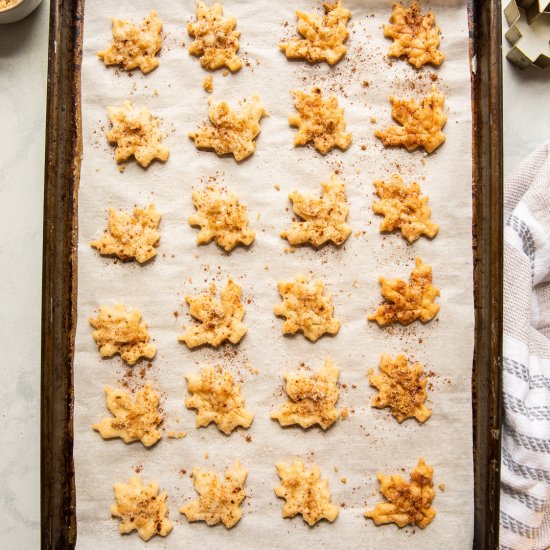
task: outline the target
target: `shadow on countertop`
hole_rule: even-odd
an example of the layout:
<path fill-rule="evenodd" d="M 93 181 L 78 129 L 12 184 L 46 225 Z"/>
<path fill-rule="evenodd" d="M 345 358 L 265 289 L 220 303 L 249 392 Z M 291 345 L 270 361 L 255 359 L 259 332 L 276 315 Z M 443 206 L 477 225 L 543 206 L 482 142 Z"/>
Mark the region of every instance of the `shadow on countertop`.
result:
<path fill-rule="evenodd" d="M 0 79 L 2 76 L 2 61 L 12 57 L 26 48 L 30 48 L 32 43 L 39 33 L 40 26 L 43 24 L 43 18 L 49 19 L 49 1 L 44 0 L 34 11 L 25 18 L 18 22 L 0 25 Z M 37 53 L 33 51 L 33 55 Z M 48 23 L 45 24 L 49 27 Z"/>

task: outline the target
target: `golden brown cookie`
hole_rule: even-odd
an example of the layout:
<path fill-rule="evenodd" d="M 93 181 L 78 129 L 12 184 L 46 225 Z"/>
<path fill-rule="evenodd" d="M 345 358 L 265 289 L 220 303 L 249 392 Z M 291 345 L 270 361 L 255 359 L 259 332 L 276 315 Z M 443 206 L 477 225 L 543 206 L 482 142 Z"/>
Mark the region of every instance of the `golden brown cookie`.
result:
<path fill-rule="evenodd" d="M 311 341 L 317 341 L 324 333 L 336 334 L 340 327 L 340 321 L 334 319 L 333 314 L 334 309 L 330 293 L 325 290 L 324 282 L 316 279 L 311 287 L 306 275 L 298 275 L 294 281 L 280 281 L 277 286 L 283 302 L 273 307 L 276 316 L 287 317 L 283 327 L 283 334 L 295 334 L 300 331 Z"/>
<path fill-rule="evenodd" d="M 279 497 L 284 498 L 286 502 L 283 508 L 283 518 L 289 518 L 301 514 L 305 522 L 312 526 L 323 518 L 331 522 L 335 520 L 339 513 L 339 507 L 331 503 L 331 495 L 326 478 L 321 479 L 321 472 L 317 465 L 313 464 L 308 468 L 299 460 L 294 460 L 292 465 L 281 463 L 276 464 L 277 473 L 281 479 L 281 485 L 275 489 L 275 494 Z"/>
<path fill-rule="evenodd" d="M 296 38 L 280 44 L 280 48 L 289 59 L 304 59 L 311 63 L 325 61 L 332 65 L 339 61 L 347 51 L 345 43 L 350 33 L 346 27 L 348 21 L 352 13 L 342 5 L 342 1 L 338 0 L 334 5 L 327 2 L 323 3 L 324 15 L 320 16 L 314 13 L 310 14 L 297 10 L 296 14 L 298 21 L 297 30 L 303 38 Z"/>
<path fill-rule="evenodd" d="M 160 128 L 160 120 L 156 117 L 145 107 L 135 108 L 131 101 L 125 100 L 120 107 L 108 107 L 108 114 L 112 127 L 107 133 L 108 142 L 116 144 L 115 158 L 118 163 L 123 162 L 133 156 L 140 166 L 146 167 L 155 159 L 166 161 L 169 155 L 169 149 L 162 144 L 162 134 Z"/>
<path fill-rule="evenodd" d="M 197 149 L 213 149 L 218 155 L 233 154 L 235 160 L 240 161 L 251 155 L 255 150 L 256 146 L 255 139 L 261 131 L 259 120 L 268 114 L 264 109 L 259 97 L 255 95 L 241 101 L 239 110 L 232 109 L 225 101 L 216 102 L 210 97 L 208 113 L 211 125 L 204 125 L 193 132 L 189 132 L 189 137 L 194 140 Z"/>
<path fill-rule="evenodd" d="M 158 228 L 161 216 L 152 203 L 146 210 L 137 207 L 131 212 L 119 211 L 109 208 L 108 233 L 104 234 L 101 238 L 90 243 L 92 247 L 96 248 L 101 255 L 114 255 L 123 261 L 135 259 L 140 263 L 146 262 L 155 256 L 160 236 Z"/>
<path fill-rule="evenodd" d="M 375 374 L 373 369 L 369 370 L 369 383 L 379 391 L 372 401 L 372 406 L 379 408 L 389 407 L 393 415 L 400 423 L 409 418 L 415 418 L 421 423 L 425 422 L 431 415 L 432 411 L 424 405 L 427 398 L 426 384 L 427 386 L 427 379 L 423 377 L 423 365 L 418 362 L 413 365 L 409 366 L 407 356 L 400 354 L 394 360 L 387 354 L 382 354 L 379 364 L 379 373 Z"/>
<path fill-rule="evenodd" d="M 318 248 L 329 241 L 337 245 L 342 245 L 351 233 L 352 229 L 346 222 L 349 210 L 346 200 L 346 189 L 345 185 L 334 172 L 328 182 L 321 182 L 322 196 L 318 197 L 295 191 L 288 196 L 293 204 L 293 210 L 300 219 L 292 223 L 289 229 L 281 233 L 281 237 L 286 238 L 292 246 L 309 243 Z"/>
<path fill-rule="evenodd" d="M 278 420 L 282 427 L 297 424 L 304 428 L 308 428 L 316 423 L 325 430 L 338 420 L 340 413 L 336 407 L 339 396 L 338 378 L 340 369 L 334 365 L 330 357 L 326 359 L 325 365 L 317 373 L 309 375 L 301 373 L 285 373 L 285 391 L 290 399 L 281 406 L 279 410 L 271 414 L 271 418 Z"/>
<path fill-rule="evenodd" d="M 149 336 L 146 324 L 141 322 L 141 313 L 138 309 L 127 310 L 125 304 L 117 304 L 113 307 L 105 306 L 99 306 L 99 316 L 95 318 L 89 318 L 90 325 L 95 329 L 92 335 L 99 349 L 101 357 L 111 357 L 118 353 L 127 364 L 133 365 L 142 357 L 151 359 L 155 356 L 157 349 L 155 345 L 149 343 Z"/>
<path fill-rule="evenodd" d="M 247 328 L 242 322 L 245 313 L 245 309 L 241 301 L 241 287 L 228 278 L 225 289 L 221 291 L 220 300 L 216 299 L 216 285 L 212 283 L 209 292 L 195 297 L 187 295 L 185 298 L 190 307 L 190 314 L 200 321 L 199 325 L 192 326 L 182 335 L 178 337 L 179 341 L 185 342 L 190 349 L 206 344 L 216 347 L 227 340 L 234 344 L 238 343 L 246 333 Z"/>
<path fill-rule="evenodd" d="M 401 230 L 402 236 L 411 243 L 415 241 L 422 235 L 432 238 L 438 233 L 439 226 L 430 220 L 431 212 L 427 204 L 429 196 L 421 196 L 421 189 L 419 183 L 413 182 L 407 187 L 399 174 L 394 174 L 389 182 L 378 180 L 374 181 L 375 189 L 381 201 L 373 202 L 372 208 L 375 214 L 383 215 L 384 219 L 380 225 L 380 232 L 391 232 L 397 229 Z"/>
<path fill-rule="evenodd" d="M 198 468 L 193 468 L 193 483 L 195 490 L 200 494 L 199 498 L 180 508 L 180 513 L 185 515 L 188 521 L 204 521 L 209 525 L 215 525 L 221 523 L 228 529 L 232 528 L 241 518 L 243 514 L 240 505 L 246 496 L 244 486 L 248 471 L 236 460 L 232 467 L 226 470 L 222 479 L 214 472 L 203 471 Z"/>
<path fill-rule="evenodd" d="M 336 147 L 345 150 L 349 147 L 352 141 L 352 134 L 345 132 L 346 124 L 344 117 L 344 108 L 339 106 L 337 97 L 333 94 L 324 100 L 322 90 L 318 87 L 313 87 L 309 93 L 297 89 L 291 92 L 294 97 L 294 102 L 297 113 L 288 117 L 290 126 L 297 127 L 298 131 L 294 138 L 294 146 L 301 146 L 311 142 L 316 149 L 324 155 Z"/>
<path fill-rule="evenodd" d="M 239 202 L 238 197 L 235 193 L 228 191 L 222 192 L 219 187 L 213 184 L 209 184 L 202 190 L 192 193 L 193 200 L 197 213 L 188 217 L 189 225 L 201 227 L 197 237 L 197 244 L 208 244 L 213 240 L 226 251 L 230 251 L 239 244 L 247 245 L 251 244 L 255 237 L 255 232 L 250 229 L 248 225 L 247 207 Z"/>
<path fill-rule="evenodd" d="M 214 70 L 226 67 L 233 72 L 238 71 L 242 66 L 242 62 L 236 54 L 240 47 L 239 42 L 240 31 L 235 31 L 236 17 L 223 17 L 223 6 L 218 3 L 208 6 L 203 2 L 197 0 L 196 16 L 197 20 L 188 24 L 188 34 L 194 38 L 188 50 L 190 54 L 200 57 L 201 66 L 207 70 Z"/>
<path fill-rule="evenodd" d="M 126 71 L 139 67 L 143 73 L 148 73 L 156 68 L 160 64 L 157 55 L 162 46 L 162 22 L 157 16 L 156 11 L 151 11 L 139 26 L 131 21 L 112 18 L 112 30 L 113 40 L 111 45 L 103 51 L 96 52 L 98 56 L 103 59 L 105 65 L 121 65 Z"/>
<path fill-rule="evenodd" d="M 385 36 L 394 40 L 388 52 L 388 57 L 407 57 L 408 62 L 418 69 L 428 63 L 438 66 L 444 61 L 445 57 L 438 49 L 440 41 L 440 32 L 435 20 L 435 16 L 431 10 L 422 15 L 419 3 L 415 1 L 406 9 L 401 2 L 394 3 L 392 14 L 390 18 L 390 24 L 383 27 Z"/>
<path fill-rule="evenodd" d="M 365 512 L 365 517 L 373 520 L 376 525 L 395 523 L 400 527 L 408 525 L 416 525 L 421 528 L 425 528 L 436 517 L 436 510 L 431 506 L 435 495 L 433 484 L 433 467 L 426 465 L 424 459 L 420 458 L 417 465 L 411 472 L 410 479 L 408 483 L 398 474 L 390 475 L 378 474 L 378 479 L 380 483 L 380 491 L 387 501 L 377 504 L 373 510 Z"/>
<path fill-rule="evenodd" d="M 245 408 L 245 401 L 241 393 L 240 384 L 235 382 L 231 373 L 219 366 L 213 368 L 209 367 L 201 369 L 200 374 L 185 374 L 190 395 L 185 401 L 185 406 L 190 409 L 196 409 L 196 427 L 207 427 L 211 422 L 215 423 L 219 430 L 228 435 L 239 426 L 247 428 L 251 425 L 254 415 Z"/>
<path fill-rule="evenodd" d="M 106 406 L 113 416 L 105 419 L 93 425 L 93 429 L 98 431 L 104 439 L 120 437 L 126 444 L 137 440 L 142 442 L 144 446 L 149 447 L 156 443 L 161 437 L 161 433 L 157 428 L 162 424 L 163 418 L 159 411 L 160 394 L 154 390 L 151 383 L 147 382 L 137 393 L 133 399 L 131 394 L 122 390 L 115 390 L 109 386 L 105 386 L 106 400 Z"/>
<path fill-rule="evenodd" d="M 157 483 L 153 482 L 143 486 L 139 477 L 135 477 L 130 479 L 128 484 L 122 483 L 114 483 L 115 503 L 111 505 L 111 516 L 120 518 L 119 531 L 123 534 L 129 533 L 135 529 L 145 542 L 155 535 L 166 537 L 174 527 L 168 518 L 168 510 L 166 504 L 167 492 L 160 493 Z"/>
<path fill-rule="evenodd" d="M 383 130 L 375 130 L 375 136 L 381 139 L 384 145 L 390 147 L 404 146 L 409 151 L 413 151 L 420 147 L 424 148 L 426 152 L 431 153 L 445 142 L 446 137 L 441 130 L 445 125 L 447 118 L 443 110 L 445 97 L 433 86 L 431 93 L 424 97 L 419 105 L 414 99 L 399 99 L 392 95 L 390 99 L 392 106 L 392 117 L 403 126 L 390 126 Z"/>
<path fill-rule="evenodd" d="M 427 322 L 433 319 L 438 313 L 440 308 L 439 304 L 435 303 L 435 298 L 440 295 L 440 290 L 432 285 L 432 266 L 424 264 L 420 258 L 416 258 L 416 267 L 411 273 L 409 283 L 397 278 L 388 280 L 383 277 L 379 278 L 381 286 L 381 292 L 386 301 L 382 304 L 376 312 L 367 318 L 372 321 L 376 321 L 381 326 L 385 326 L 394 322 L 398 322 L 403 325 L 407 325 L 416 320 Z"/>

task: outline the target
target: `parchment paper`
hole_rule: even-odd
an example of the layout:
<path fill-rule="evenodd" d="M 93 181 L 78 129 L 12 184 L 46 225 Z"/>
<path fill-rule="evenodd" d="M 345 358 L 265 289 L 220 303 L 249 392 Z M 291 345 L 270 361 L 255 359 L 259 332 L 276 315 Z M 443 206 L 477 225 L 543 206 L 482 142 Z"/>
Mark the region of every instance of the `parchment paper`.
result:
<path fill-rule="evenodd" d="M 147 543 L 149 548 L 470 548 L 473 522 L 471 375 L 473 344 L 471 178 L 471 115 L 466 2 L 432 2 L 443 34 L 441 49 L 448 57 L 440 69 L 415 70 L 403 60 L 388 62 L 385 57 L 390 43 L 380 29 L 391 13 L 391 1 L 346 0 L 353 15 L 347 56 L 335 67 L 288 61 L 278 49 L 278 41 L 295 34 L 295 8 L 307 11 L 320 7 L 319 2 L 270 0 L 224 1 L 225 13 L 237 16 L 243 55 L 250 63 L 235 75 L 214 74 L 214 98 L 235 102 L 257 92 L 271 115 L 263 120 L 256 153 L 242 164 L 207 151 L 198 152 L 186 133 L 206 120 L 208 95 L 201 86 L 207 74 L 182 46 L 190 43 L 185 24 L 195 15 L 192 0 L 90 0 L 86 1 L 82 87 L 84 150 L 79 197 L 78 318 L 74 379 L 75 397 L 75 457 L 79 549 L 144 547 L 137 534 L 120 536 L 117 520 L 110 517 L 114 481 L 126 481 L 139 470 L 144 483 L 154 479 L 166 491 L 174 531 L 165 539 L 156 537 Z M 353 235 L 340 249 L 328 246 L 317 252 L 307 246 L 285 254 L 286 242 L 278 235 L 291 221 L 292 213 L 287 194 L 295 189 L 316 193 L 334 169 L 346 181 Z M 329 354 L 341 368 L 340 407 L 347 406 L 351 415 L 324 432 L 320 429 L 282 428 L 268 417 L 285 399 L 282 374 L 303 362 L 316 371 Z M 104 441 L 90 426 L 106 416 L 103 385 L 138 387 L 151 379 L 162 392 L 167 429 L 188 431 L 187 438 L 172 440 L 165 437 L 151 449 L 117 440 Z M 204 291 L 213 280 L 222 288 L 230 275 L 243 286 L 248 333 L 238 346 L 191 351 L 176 338 L 190 321 L 183 296 Z M 376 526 L 361 514 L 381 500 L 376 473 L 408 472 L 421 456 L 434 466 L 436 488 L 437 518 L 425 529 Z M 225 436 L 214 427 L 195 429 L 195 412 L 183 407 L 187 389 L 183 374 L 209 364 L 224 364 L 240 380 L 248 408 L 256 415 L 251 428 Z M 447 97 L 446 143 L 432 155 L 384 148 L 372 132 L 391 123 L 389 94 L 420 98 L 432 85 L 431 74 Z M 411 419 L 399 425 L 388 411 L 369 407 L 374 393 L 366 374 L 383 353 L 404 353 L 424 363 L 430 376 L 429 402 L 434 414 L 423 426 Z M 258 236 L 252 246 L 225 254 L 216 244 L 196 247 L 197 229 L 189 227 L 186 217 L 194 211 L 190 192 L 211 178 L 240 194 Z M 342 324 L 339 334 L 311 343 L 302 336 L 282 337 L 282 319 L 274 317 L 271 307 L 280 301 L 276 281 L 307 272 L 325 280 Z M 433 266 L 434 282 L 441 290 L 441 311 L 434 322 L 383 330 L 365 318 L 381 303 L 378 275 L 408 277 L 417 255 Z M 287 116 L 294 112 L 290 89 L 308 89 L 315 84 L 338 95 L 354 140 L 348 152 L 333 151 L 324 157 L 310 147 L 294 149 Z M 421 184 L 441 233 L 432 241 L 421 237 L 412 247 L 399 234 L 382 236 L 377 229 L 381 219 L 372 213 L 373 181 L 396 172 Z M 105 137 L 108 126 L 106 108 L 129 98 L 162 118 L 170 159 L 143 169 L 131 161 L 121 174 Z M 199 522 L 190 525 L 177 509 L 196 496 L 190 475 L 194 466 L 220 470 L 239 458 L 249 471 L 242 520 L 232 530 Z M 156 259 L 143 266 L 100 257 L 88 244 L 106 228 L 108 207 L 127 209 L 152 202 L 162 214 L 160 247 Z M 87 321 L 100 305 L 118 302 L 140 309 L 159 352 L 149 369 L 146 362 L 127 369 L 118 358 L 101 360 Z M 314 460 L 328 479 L 334 502 L 343 506 L 335 523 L 321 522 L 311 529 L 300 518 L 282 519 L 283 502 L 273 494 L 279 482 L 273 463 L 295 459 Z M 158 11 L 166 32 L 160 67 L 148 75 L 106 68 L 94 53 L 111 42 L 110 16 L 141 20 L 152 8 Z"/>

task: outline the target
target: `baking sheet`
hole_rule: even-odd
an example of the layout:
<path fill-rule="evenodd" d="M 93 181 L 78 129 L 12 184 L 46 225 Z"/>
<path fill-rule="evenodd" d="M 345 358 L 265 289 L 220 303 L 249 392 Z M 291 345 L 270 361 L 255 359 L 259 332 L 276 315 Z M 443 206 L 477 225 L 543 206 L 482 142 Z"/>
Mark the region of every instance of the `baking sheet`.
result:
<path fill-rule="evenodd" d="M 214 74 L 214 98 L 233 101 L 258 92 L 271 116 L 263 119 L 257 152 L 243 163 L 196 150 L 186 133 L 206 119 L 208 94 L 200 86 L 206 74 L 181 45 L 190 43 L 184 26 L 194 13 L 193 2 L 121 2 L 115 7 L 105 0 L 92 0 L 86 4 L 82 77 L 83 161 L 79 196 L 78 315 L 74 377 L 75 399 L 75 459 L 79 548 L 143 546 L 137 535 L 121 537 L 108 509 L 113 499 L 112 482 L 128 480 L 138 469 L 144 481 L 155 480 L 167 491 L 174 531 L 167 538 L 148 541 L 150 547 L 218 546 L 287 548 L 291 545 L 337 547 L 470 548 L 473 526 L 472 450 L 470 381 L 473 339 L 471 232 L 471 123 L 466 2 L 433 3 L 443 35 L 441 49 L 448 57 L 440 69 L 416 71 L 403 61 L 387 62 L 384 57 L 389 44 L 379 29 L 391 11 L 391 2 L 346 2 L 353 15 L 348 54 L 335 68 L 287 61 L 275 46 L 295 31 L 294 8 L 312 10 L 313 2 L 224 2 L 225 12 L 237 16 L 243 54 L 249 62 L 237 75 Z M 342 248 L 300 248 L 290 255 L 278 234 L 292 219 L 287 193 L 295 189 L 316 192 L 334 169 L 346 180 L 353 234 Z M 317 370 L 329 354 L 341 368 L 342 391 L 339 405 L 349 407 L 351 415 L 324 433 L 319 429 L 282 428 L 268 416 L 283 401 L 282 374 L 303 362 Z M 152 450 L 117 440 L 103 441 L 90 425 L 105 416 L 103 385 L 140 386 L 142 373 L 162 390 L 167 429 L 188 431 L 188 437 L 176 441 L 164 437 Z M 230 275 L 243 287 L 249 331 L 239 346 L 190 351 L 176 340 L 183 324 L 190 323 L 182 296 L 202 292 L 213 280 L 222 288 Z M 387 526 L 377 528 L 361 514 L 380 500 L 376 472 L 410 471 L 421 455 L 435 467 L 435 482 L 447 485 L 434 501 L 439 516 L 425 530 Z M 388 94 L 420 96 L 429 90 L 433 73 L 447 98 L 447 142 L 433 155 L 384 149 L 372 132 L 391 123 Z M 256 414 L 252 428 L 225 436 L 214 426 L 195 430 L 195 413 L 182 406 L 187 392 L 183 373 L 221 362 L 242 380 L 247 407 Z M 374 392 L 365 375 L 383 353 L 404 353 L 424 363 L 430 373 L 432 417 L 422 426 L 410 420 L 399 426 L 388 411 L 369 407 Z M 185 221 L 193 209 L 190 192 L 212 178 L 238 193 L 247 206 L 257 239 L 249 249 L 239 248 L 228 255 L 215 245 L 196 247 L 196 231 Z M 301 336 L 282 337 L 280 319 L 273 316 L 271 307 L 279 301 L 276 282 L 304 271 L 326 280 L 342 325 L 338 335 L 310 343 Z M 433 266 L 435 284 L 442 290 L 440 315 L 430 324 L 381 329 L 365 319 L 380 303 L 378 275 L 407 277 L 417 255 Z M 421 183 L 441 232 L 433 241 L 422 239 L 410 247 L 399 235 L 381 236 L 378 232 L 379 217 L 372 214 L 373 180 L 398 172 Z M 161 117 L 171 155 L 166 164 L 154 163 L 146 171 L 131 162 L 121 175 L 105 138 L 107 105 L 117 105 L 128 97 Z M 338 95 L 355 142 L 347 152 L 333 152 L 324 157 L 311 148 L 294 149 L 287 116 L 294 111 L 289 90 L 317 85 Z M 189 522 L 177 512 L 181 505 L 196 497 L 189 474 L 194 466 L 221 470 L 238 457 L 249 470 L 243 520 L 232 530 Z M 125 264 L 101 257 L 87 244 L 105 229 L 107 207 L 127 209 L 153 201 L 163 216 L 158 258 L 146 265 Z M 315 461 L 329 480 L 334 502 L 345 504 L 337 520 L 310 528 L 298 517 L 291 520 L 281 518 L 282 502 L 272 492 L 279 481 L 273 463 L 296 458 Z M 129 370 L 118 358 L 100 360 L 87 320 L 99 306 L 120 301 L 140 309 L 159 351 L 150 369 L 145 362 Z M 148 75 L 129 74 L 105 67 L 94 55 L 110 41 L 110 16 L 140 19 L 156 8 L 167 31 L 159 69 Z"/>

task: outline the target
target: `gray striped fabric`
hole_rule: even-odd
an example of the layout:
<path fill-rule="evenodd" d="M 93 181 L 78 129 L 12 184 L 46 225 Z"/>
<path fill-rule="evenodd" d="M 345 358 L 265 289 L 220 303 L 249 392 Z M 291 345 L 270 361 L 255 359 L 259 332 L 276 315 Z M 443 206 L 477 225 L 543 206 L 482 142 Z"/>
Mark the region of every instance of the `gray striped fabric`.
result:
<path fill-rule="evenodd" d="M 505 183 L 504 280 L 504 326 L 503 401 L 504 409 L 501 488 L 500 549 L 543 550 L 550 548 L 550 142 L 531 155 Z"/>

